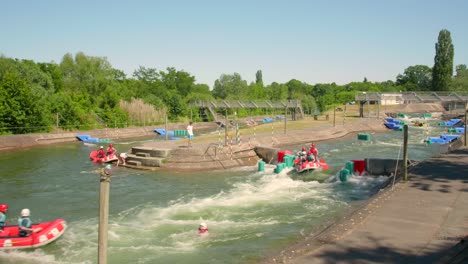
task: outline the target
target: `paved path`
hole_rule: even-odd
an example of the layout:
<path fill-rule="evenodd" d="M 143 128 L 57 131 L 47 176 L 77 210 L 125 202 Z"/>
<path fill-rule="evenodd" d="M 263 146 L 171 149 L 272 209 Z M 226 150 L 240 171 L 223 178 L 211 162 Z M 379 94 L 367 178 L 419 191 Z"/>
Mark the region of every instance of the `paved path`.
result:
<path fill-rule="evenodd" d="M 268 261 L 270 263 L 292 263 L 296 264 L 325 263 L 442 263 L 438 261 L 448 254 L 450 249 L 468 234 L 468 149 L 464 148 L 438 158 L 434 158 L 421 162 L 410 169 L 408 182 L 398 182 L 393 189 L 389 188 L 383 190 L 366 206 L 354 214 L 351 219 L 347 219 L 345 224 L 339 224 L 320 235 L 287 250 L 283 251 L 282 255 Z M 461 263 L 468 263 L 466 259 Z"/>

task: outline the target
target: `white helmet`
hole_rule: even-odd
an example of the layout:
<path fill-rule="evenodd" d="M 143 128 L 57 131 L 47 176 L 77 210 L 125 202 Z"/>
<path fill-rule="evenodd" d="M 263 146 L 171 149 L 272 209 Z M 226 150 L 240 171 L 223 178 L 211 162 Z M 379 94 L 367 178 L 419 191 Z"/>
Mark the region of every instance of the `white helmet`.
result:
<path fill-rule="evenodd" d="M 206 229 L 207 228 L 207 224 L 206 223 L 202 223 L 201 222 L 200 227 L 202 227 Z"/>
<path fill-rule="evenodd" d="M 30 210 L 26 208 L 24 209 L 22 209 L 21 214 L 22 217 L 29 217 L 30 215 Z"/>
<path fill-rule="evenodd" d="M 105 169 L 109 169 L 108 170 L 112 169 L 112 166 L 109 164 L 105 166 Z"/>

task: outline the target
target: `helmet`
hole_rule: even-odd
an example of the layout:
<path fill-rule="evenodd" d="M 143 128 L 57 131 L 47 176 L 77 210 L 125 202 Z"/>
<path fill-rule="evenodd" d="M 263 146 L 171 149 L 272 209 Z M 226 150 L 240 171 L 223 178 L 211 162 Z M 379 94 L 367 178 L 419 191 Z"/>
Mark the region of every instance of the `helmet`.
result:
<path fill-rule="evenodd" d="M 306 151 L 306 148 L 304 147 L 302 147 L 302 151 Z"/>
<path fill-rule="evenodd" d="M 100 149 L 103 149 L 105 147 L 101 146 L 100 145 Z"/>
<path fill-rule="evenodd" d="M 0 212 L 5 213 L 9 206 L 6 204 L 0 204 Z"/>
<path fill-rule="evenodd" d="M 112 169 L 112 166 L 109 164 L 105 166 L 105 169 L 109 169 L 108 170 Z"/>
<path fill-rule="evenodd" d="M 21 212 L 21 216 L 26 217 L 30 216 L 30 210 L 26 208 L 24 209 L 22 209 Z"/>
<path fill-rule="evenodd" d="M 315 144 L 313 143 L 312 142 L 311 147 L 315 147 Z"/>
<path fill-rule="evenodd" d="M 111 143 L 110 142 L 109 147 L 112 147 L 114 145 Z"/>
<path fill-rule="evenodd" d="M 205 228 L 206 229 L 207 228 L 207 224 L 205 223 L 201 223 L 200 226 L 201 228 Z"/>

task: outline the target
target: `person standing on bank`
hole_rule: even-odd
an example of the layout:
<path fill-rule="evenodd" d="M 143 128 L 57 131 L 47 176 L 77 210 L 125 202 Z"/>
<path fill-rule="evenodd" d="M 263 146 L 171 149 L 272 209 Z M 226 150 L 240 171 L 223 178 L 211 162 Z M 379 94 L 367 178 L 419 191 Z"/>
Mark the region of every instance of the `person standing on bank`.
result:
<path fill-rule="evenodd" d="M 188 147 L 192 147 L 193 133 L 193 124 L 190 120 L 188 127 L 187 125 L 188 142 Z"/>

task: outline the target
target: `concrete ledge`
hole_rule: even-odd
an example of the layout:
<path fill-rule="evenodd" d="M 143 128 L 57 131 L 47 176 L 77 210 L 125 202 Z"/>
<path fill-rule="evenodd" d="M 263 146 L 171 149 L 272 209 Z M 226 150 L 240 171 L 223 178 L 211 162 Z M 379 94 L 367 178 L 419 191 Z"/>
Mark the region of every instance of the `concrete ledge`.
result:
<path fill-rule="evenodd" d="M 166 149 L 160 148 L 162 149 L 156 148 L 138 147 L 134 147 L 130 150 L 132 154 L 136 154 L 143 155 L 143 153 L 145 153 L 149 155 L 151 157 L 166 158 L 169 154 L 171 151 L 171 149 Z"/>
<path fill-rule="evenodd" d="M 160 167 L 164 160 L 164 158 L 152 157 L 145 157 L 137 156 L 133 154 L 129 154 L 126 162 L 132 164 L 136 162 L 140 162 L 141 163 L 140 165 L 147 167 Z"/>
<path fill-rule="evenodd" d="M 277 162 L 278 151 L 281 149 L 279 149 L 274 147 L 264 146 L 259 146 L 255 147 L 255 153 L 265 162 L 271 164 L 276 164 Z"/>
<path fill-rule="evenodd" d="M 369 174 L 374 175 L 381 175 L 390 176 L 392 173 L 395 174 L 395 170 L 397 170 L 397 174 L 403 171 L 404 167 L 404 163 L 403 160 L 390 159 L 368 158 L 370 159 L 365 159 L 366 161 L 366 170 Z M 408 165 L 412 162 L 408 161 Z"/>

